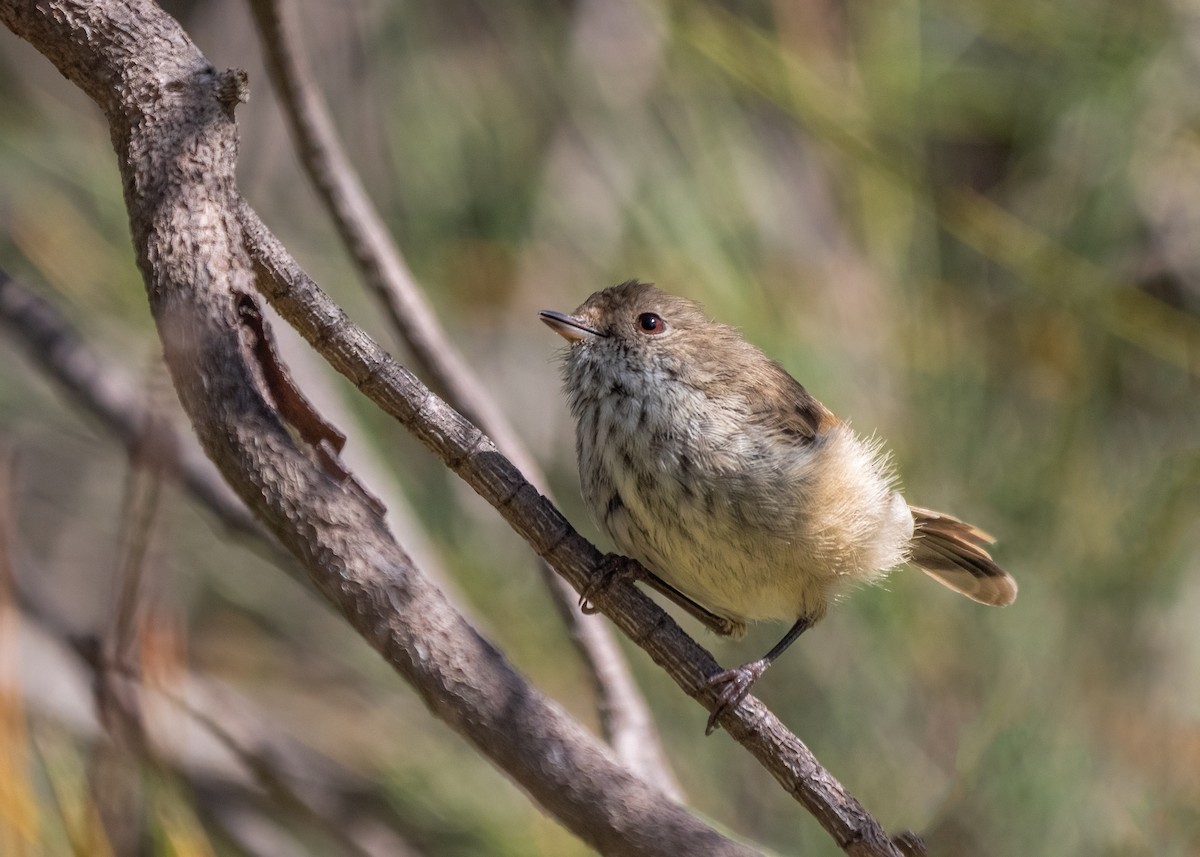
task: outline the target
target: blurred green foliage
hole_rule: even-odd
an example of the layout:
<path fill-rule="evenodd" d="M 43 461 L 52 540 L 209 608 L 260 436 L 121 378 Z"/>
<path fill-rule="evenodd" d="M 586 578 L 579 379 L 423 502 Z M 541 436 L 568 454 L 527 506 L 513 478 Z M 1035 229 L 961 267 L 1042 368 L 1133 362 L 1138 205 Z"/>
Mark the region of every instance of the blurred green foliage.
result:
<path fill-rule="evenodd" d="M 834 410 L 889 441 L 911 499 L 976 521 L 999 538 L 996 555 L 1022 585 L 1016 605 L 998 612 L 958 599 L 909 570 L 849 598 L 758 686 L 763 698 L 890 830 L 919 830 L 935 855 L 1183 855 L 1200 853 L 1200 207 L 1200 14 L 1183 0 L 1080 0 L 1068 5 L 1025 0 L 654 2 L 631 0 L 326 4 L 305 0 L 305 40 L 348 147 L 444 321 L 550 472 L 562 508 L 593 536 L 577 496 L 571 433 L 553 358 L 557 345 L 534 311 L 573 308 L 596 288 L 636 276 L 698 299 L 777 358 Z M 586 853 L 450 733 L 338 621 L 175 499 L 167 513 L 157 596 L 186 618 L 190 660 L 257 697 L 285 730 L 382 784 L 425 855 Z M 37 55 L 10 36 L 0 41 L 0 262 L 51 294 L 100 350 L 135 373 L 157 375 L 155 338 L 132 260 L 112 151 L 100 115 Z M 0 431 L 18 459 L 18 514 L 23 544 L 42 567 L 43 583 L 81 623 L 101 621 L 125 468 L 122 454 L 53 395 L 31 366 L 0 343 Z M 484 628 L 539 685 L 591 723 L 590 691 L 521 544 L 436 463 L 340 385 L 342 429 L 395 470 L 361 476 L 395 481 Z M 241 3 L 178 4 L 173 10 L 216 65 L 249 68 L 253 99 L 241 108 L 243 190 L 310 272 L 359 320 L 403 355 L 362 292 L 293 157 Z M 702 738 L 704 715 L 632 646 L 627 647 L 684 786 L 697 811 L 780 853 L 835 854 L 840 851 L 752 759 L 725 737 Z M 735 644 L 702 637 L 724 663 L 757 657 L 782 629 L 768 627 Z M 41 842 L 60 842 L 53 799 L 41 801 Z"/>

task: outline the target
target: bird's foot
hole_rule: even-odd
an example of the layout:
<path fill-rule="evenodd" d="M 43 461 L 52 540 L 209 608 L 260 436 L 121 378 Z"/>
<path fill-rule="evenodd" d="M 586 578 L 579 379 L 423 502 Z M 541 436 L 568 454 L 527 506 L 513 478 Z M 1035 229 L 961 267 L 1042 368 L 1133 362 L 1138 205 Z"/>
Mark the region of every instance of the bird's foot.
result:
<path fill-rule="evenodd" d="M 589 615 L 598 612 L 590 600 L 595 594 L 608 588 L 618 581 L 635 582 L 643 576 L 640 566 L 629 558 L 611 553 L 604 556 L 596 571 L 581 592 L 578 604 L 582 613 Z"/>
<path fill-rule="evenodd" d="M 717 694 L 717 702 L 712 710 L 706 726 L 705 735 L 713 734 L 718 725 L 718 720 L 726 713 L 736 709 L 749 693 L 750 689 L 772 663 L 769 659 L 764 658 L 730 670 L 726 670 L 713 676 L 706 683 L 706 687 Z"/>

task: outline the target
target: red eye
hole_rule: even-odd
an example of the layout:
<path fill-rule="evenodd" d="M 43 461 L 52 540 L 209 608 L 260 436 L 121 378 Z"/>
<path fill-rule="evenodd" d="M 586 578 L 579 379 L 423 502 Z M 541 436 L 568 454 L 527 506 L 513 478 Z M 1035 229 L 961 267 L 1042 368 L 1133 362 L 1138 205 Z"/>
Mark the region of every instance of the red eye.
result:
<path fill-rule="evenodd" d="M 639 329 L 643 332 L 649 334 L 658 334 L 663 333 L 666 329 L 667 325 L 657 314 L 650 312 L 639 314 L 637 321 Z"/>

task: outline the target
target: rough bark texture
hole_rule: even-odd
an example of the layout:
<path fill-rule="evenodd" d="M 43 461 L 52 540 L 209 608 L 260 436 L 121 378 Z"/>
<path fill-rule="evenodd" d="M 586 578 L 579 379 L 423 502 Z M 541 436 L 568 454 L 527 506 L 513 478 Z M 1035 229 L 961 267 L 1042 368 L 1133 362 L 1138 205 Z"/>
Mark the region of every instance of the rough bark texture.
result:
<path fill-rule="evenodd" d="M 754 852 L 723 837 L 613 762 L 603 747 L 521 678 L 494 647 L 479 636 L 414 568 L 367 500 L 326 474 L 311 451 L 298 447 L 269 403 L 239 326 L 236 302 L 253 291 L 254 272 L 243 247 L 234 174 L 238 143 L 232 111 L 245 86 L 239 73 L 217 73 L 169 15 L 144 0 L 2 0 L 0 15 L 9 28 L 30 42 L 100 106 L 108 118 L 120 168 L 136 253 L 173 381 L 204 448 L 239 495 L 306 567 L 316 586 L 419 692 L 431 709 L 479 747 L 555 817 L 591 845 L 606 854 L 748 854 Z M 550 525 L 569 533 L 561 517 Z"/>

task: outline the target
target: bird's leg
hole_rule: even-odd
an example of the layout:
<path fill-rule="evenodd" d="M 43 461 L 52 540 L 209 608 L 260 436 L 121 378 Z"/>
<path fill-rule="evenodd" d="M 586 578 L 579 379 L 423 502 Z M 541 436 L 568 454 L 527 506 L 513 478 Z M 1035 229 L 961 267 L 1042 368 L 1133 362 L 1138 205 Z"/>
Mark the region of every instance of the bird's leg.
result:
<path fill-rule="evenodd" d="M 652 572 L 627 557 L 616 554 L 607 554 L 603 559 L 600 566 L 581 594 L 579 603 L 581 611 L 587 614 L 596 613 L 595 608 L 588 602 L 591 596 L 620 580 L 631 582 L 642 581 L 682 608 L 711 631 L 722 636 L 741 636 L 745 631 L 744 624 L 711 612 Z"/>
<path fill-rule="evenodd" d="M 721 672 L 708 679 L 706 686 L 717 693 L 717 702 L 712 711 L 707 723 L 705 734 L 709 735 L 716 729 L 720 716 L 736 708 L 748 694 L 753 685 L 782 653 L 805 631 L 814 623 L 810 617 L 803 616 L 791 627 L 780 641 L 764 656 L 760 659 L 733 669 Z"/>
<path fill-rule="evenodd" d="M 732 636 L 739 637 L 745 633 L 745 624 L 713 613 L 653 573 L 647 570 L 641 580 L 680 607 L 711 631 L 721 636 Z"/>

